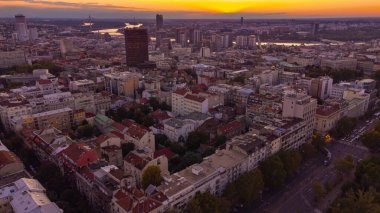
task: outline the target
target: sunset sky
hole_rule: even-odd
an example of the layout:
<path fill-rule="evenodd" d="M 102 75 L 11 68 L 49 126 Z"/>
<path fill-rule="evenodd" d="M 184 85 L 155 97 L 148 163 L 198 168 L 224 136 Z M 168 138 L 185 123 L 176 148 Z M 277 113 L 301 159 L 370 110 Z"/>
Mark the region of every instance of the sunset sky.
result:
<path fill-rule="evenodd" d="M 127 18 L 133 16 L 137 18 L 150 18 L 156 13 L 160 13 L 164 14 L 166 18 L 235 18 L 241 16 L 248 18 L 301 18 L 324 17 L 369 17 L 380 16 L 380 0 L 109 0 L 105 1 L 99 0 L 0 0 L 0 17 L 8 17 L 12 16 L 16 13 L 23 13 L 30 17 L 82 17 L 90 14 L 95 17 L 104 18 Z"/>

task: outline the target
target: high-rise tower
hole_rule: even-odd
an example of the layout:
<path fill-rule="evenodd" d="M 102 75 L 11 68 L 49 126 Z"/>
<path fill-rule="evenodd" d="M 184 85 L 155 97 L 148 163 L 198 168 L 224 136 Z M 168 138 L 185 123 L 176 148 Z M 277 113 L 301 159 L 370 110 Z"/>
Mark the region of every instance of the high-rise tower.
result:
<path fill-rule="evenodd" d="M 29 40 L 29 35 L 27 27 L 26 20 L 25 16 L 21 14 L 17 14 L 16 16 L 15 14 L 15 27 L 19 42 L 20 41 L 25 41 Z"/>
<path fill-rule="evenodd" d="M 148 60 L 148 34 L 147 29 L 136 27 L 128 27 L 126 28 L 125 29 L 125 36 L 126 58 L 126 62 L 128 66 L 135 66 L 139 64 L 143 63 Z"/>
<path fill-rule="evenodd" d="M 156 17 L 156 29 L 158 30 L 162 28 L 163 26 L 163 15 L 161 14 L 157 14 Z"/>

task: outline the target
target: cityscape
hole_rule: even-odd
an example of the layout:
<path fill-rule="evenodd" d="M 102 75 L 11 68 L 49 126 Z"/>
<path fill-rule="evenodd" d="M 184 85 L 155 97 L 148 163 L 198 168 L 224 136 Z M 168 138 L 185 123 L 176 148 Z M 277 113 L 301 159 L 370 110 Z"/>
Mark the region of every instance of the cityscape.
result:
<path fill-rule="evenodd" d="M 340 8 L 337 0 L 318 7 L 309 0 L 278 2 L 245 1 L 150 1 L 100 2 L 0 1 L 0 213 L 253 213 L 380 213 L 380 14 L 378 2 L 370 0 L 360 3 L 349 0 Z"/>

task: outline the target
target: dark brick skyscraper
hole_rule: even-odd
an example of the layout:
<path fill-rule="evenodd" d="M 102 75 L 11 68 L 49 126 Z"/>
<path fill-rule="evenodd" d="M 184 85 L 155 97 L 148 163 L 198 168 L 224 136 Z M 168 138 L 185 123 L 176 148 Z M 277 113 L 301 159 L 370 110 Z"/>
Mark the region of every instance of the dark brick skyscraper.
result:
<path fill-rule="evenodd" d="M 125 36 L 126 58 L 126 62 L 128 66 L 135 66 L 139 64 L 143 63 L 148 60 L 148 36 L 147 29 L 141 28 L 126 28 L 125 31 Z"/>
<path fill-rule="evenodd" d="M 156 29 L 158 30 L 162 28 L 163 26 L 163 21 L 164 23 L 163 19 L 163 15 L 161 14 L 157 14 L 156 17 Z"/>

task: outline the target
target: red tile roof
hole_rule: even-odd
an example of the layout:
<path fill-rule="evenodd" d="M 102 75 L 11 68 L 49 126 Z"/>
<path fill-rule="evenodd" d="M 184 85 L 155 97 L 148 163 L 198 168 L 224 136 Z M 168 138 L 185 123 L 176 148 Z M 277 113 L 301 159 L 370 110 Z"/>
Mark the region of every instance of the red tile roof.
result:
<path fill-rule="evenodd" d="M 71 159 L 72 161 L 77 162 L 86 152 L 91 151 L 93 150 L 84 144 L 80 143 L 72 143 L 70 146 L 63 150 L 63 151 L 59 154 L 64 155 Z"/>
<path fill-rule="evenodd" d="M 124 172 L 120 169 L 111 169 L 109 173 L 114 177 L 119 180 L 122 180 L 124 177 Z"/>
<path fill-rule="evenodd" d="M 13 163 L 21 163 L 21 162 L 17 156 L 13 153 L 9 151 L 3 150 L 1 151 L 0 152 L 0 169 L 4 168 L 3 167 Z"/>
<path fill-rule="evenodd" d="M 95 117 L 95 114 L 94 114 L 90 112 L 86 112 L 85 115 L 86 118 L 90 118 Z"/>
<path fill-rule="evenodd" d="M 168 119 L 170 119 L 171 118 L 166 111 L 163 111 L 159 109 L 160 110 L 153 111 L 155 112 L 150 113 L 150 115 L 153 119 L 161 121 Z"/>
<path fill-rule="evenodd" d="M 141 203 L 139 203 L 132 209 L 132 213 L 149 213 L 155 209 L 161 206 L 163 204 L 159 202 L 152 199 L 148 199 Z"/>
<path fill-rule="evenodd" d="M 116 203 L 121 207 L 127 212 L 131 211 L 131 210 L 133 206 L 133 199 L 127 196 L 126 196 L 122 198 L 117 201 Z"/>
<path fill-rule="evenodd" d="M 118 122 L 114 122 L 112 125 L 113 128 L 121 132 L 127 127 L 122 124 Z"/>
<path fill-rule="evenodd" d="M 81 176 L 83 176 L 89 180 L 93 181 L 95 176 L 94 177 L 93 171 L 87 166 L 83 166 L 85 167 L 80 168 L 79 173 L 83 175 Z"/>
<path fill-rule="evenodd" d="M 143 192 L 137 188 L 135 187 L 131 187 L 133 188 L 128 188 L 127 191 L 133 198 L 139 200 L 144 197 L 144 192 Z"/>
<path fill-rule="evenodd" d="M 125 155 L 124 161 L 125 161 L 133 165 L 137 168 L 141 170 L 147 165 L 148 162 L 149 161 L 139 156 L 133 152 L 129 152 L 127 155 L 126 157 Z"/>
<path fill-rule="evenodd" d="M 238 128 L 242 128 L 243 126 L 243 125 L 240 121 L 236 120 L 233 121 L 219 127 L 218 130 L 222 133 L 226 133 L 234 130 Z"/>
<path fill-rule="evenodd" d="M 153 156 L 155 157 L 153 158 L 156 158 L 160 156 L 164 155 L 169 159 L 175 156 L 177 154 L 175 153 L 169 148 L 164 148 L 156 151 L 155 151 Z"/>
<path fill-rule="evenodd" d="M 134 121 L 127 119 L 125 119 L 121 122 L 128 128 L 127 132 L 127 136 L 128 135 L 133 138 L 140 140 L 145 134 L 151 131 L 150 129 L 146 128 L 146 127 L 136 123 Z"/>
<path fill-rule="evenodd" d="M 202 97 L 188 94 L 188 95 L 185 96 L 185 98 L 190 100 L 202 103 L 203 102 L 206 100 L 205 97 Z"/>
<path fill-rule="evenodd" d="M 116 199 L 120 199 L 127 196 L 122 190 L 118 190 L 114 195 L 114 196 Z"/>
<path fill-rule="evenodd" d="M 186 88 L 180 88 L 173 92 L 174 93 L 175 93 L 179 95 L 183 95 L 182 96 L 186 94 L 186 93 L 190 91 Z"/>
<path fill-rule="evenodd" d="M 38 84 L 42 85 L 46 85 L 52 83 L 51 80 L 45 79 L 41 79 L 37 80 Z"/>

